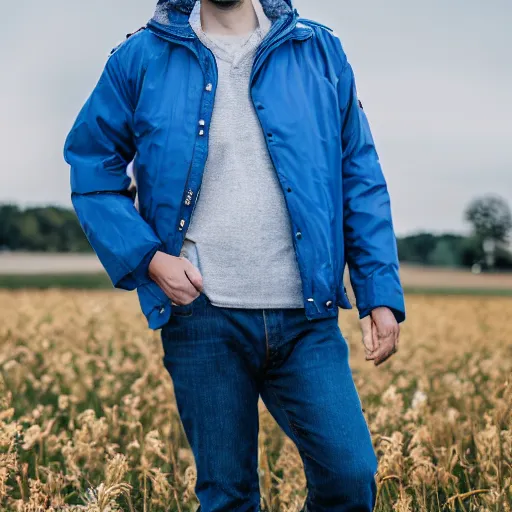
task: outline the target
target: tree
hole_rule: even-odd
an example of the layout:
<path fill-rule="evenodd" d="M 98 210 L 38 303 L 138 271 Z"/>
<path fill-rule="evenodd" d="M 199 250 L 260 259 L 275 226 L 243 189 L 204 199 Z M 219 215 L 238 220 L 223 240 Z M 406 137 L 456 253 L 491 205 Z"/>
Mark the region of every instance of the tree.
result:
<path fill-rule="evenodd" d="M 512 230 L 512 213 L 509 206 L 505 200 L 497 196 L 486 196 L 474 200 L 469 206 L 465 214 L 466 220 L 472 224 L 474 233 L 480 241 L 486 255 L 487 265 L 493 268 L 495 261 L 495 255 L 497 247 L 508 242 L 510 233 Z"/>
<path fill-rule="evenodd" d="M 428 259 L 428 263 L 435 266 L 450 267 L 456 267 L 460 265 L 460 259 L 454 243 L 446 239 L 440 238 L 436 245 L 434 249 L 429 255 Z"/>
<path fill-rule="evenodd" d="M 73 211 L 67 208 L 55 207 L 39 207 L 22 209 L 14 205 L 0 205 L 0 250 L 27 251 L 70 252 L 79 252 L 92 251 L 90 246 Z"/>
<path fill-rule="evenodd" d="M 429 233 L 417 233 L 419 234 L 412 235 L 399 239 L 398 240 L 398 251 L 400 260 L 410 262 L 408 263 L 422 264 L 424 265 L 429 263 L 429 256 L 436 246 L 437 242 L 436 236 Z"/>
<path fill-rule="evenodd" d="M 8 204 L 0 205 L 0 250 L 5 248 L 14 249 L 18 249 L 20 245 L 20 232 L 19 227 L 17 224 L 17 220 L 21 214 L 20 210 L 16 205 Z"/>

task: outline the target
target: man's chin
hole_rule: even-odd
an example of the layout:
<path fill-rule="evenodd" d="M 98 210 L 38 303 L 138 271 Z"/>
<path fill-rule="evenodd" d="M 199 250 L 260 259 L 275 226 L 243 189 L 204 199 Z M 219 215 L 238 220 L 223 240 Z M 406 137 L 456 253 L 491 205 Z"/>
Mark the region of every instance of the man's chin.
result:
<path fill-rule="evenodd" d="M 212 4 L 219 8 L 224 9 L 231 9 L 236 7 L 243 3 L 243 0 L 209 0 Z"/>

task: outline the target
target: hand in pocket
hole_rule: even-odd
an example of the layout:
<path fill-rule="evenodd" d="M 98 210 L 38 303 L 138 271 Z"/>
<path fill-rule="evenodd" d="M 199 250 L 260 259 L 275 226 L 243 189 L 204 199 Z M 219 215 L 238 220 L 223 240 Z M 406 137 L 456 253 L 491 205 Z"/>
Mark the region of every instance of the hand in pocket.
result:
<path fill-rule="evenodd" d="M 166 254 L 162 252 L 157 252 L 150 263 L 149 270 L 149 275 L 172 301 L 173 305 L 183 306 L 192 303 L 200 294 L 203 290 L 203 280 L 200 272 L 190 261 L 183 257 L 177 257 Z"/>

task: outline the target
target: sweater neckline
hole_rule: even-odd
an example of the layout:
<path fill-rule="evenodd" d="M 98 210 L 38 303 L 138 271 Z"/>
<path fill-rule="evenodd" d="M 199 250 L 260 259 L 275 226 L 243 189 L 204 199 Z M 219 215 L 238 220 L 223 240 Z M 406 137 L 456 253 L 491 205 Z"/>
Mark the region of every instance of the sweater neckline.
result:
<path fill-rule="evenodd" d="M 247 57 L 256 51 L 259 44 L 262 39 L 258 28 L 254 32 L 241 36 L 210 35 L 203 32 L 198 36 L 204 45 L 210 49 L 216 58 L 231 63 L 235 68 Z M 231 37 L 233 41 L 233 48 L 230 49 L 229 45 Z"/>
<path fill-rule="evenodd" d="M 258 20 L 258 27 L 251 33 L 241 36 L 242 44 L 237 47 L 235 51 L 229 51 L 227 45 L 223 44 L 223 39 L 239 39 L 239 36 L 208 34 L 203 31 L 201 23 L 200 10 L 200 1 L 196 1 L 195 5 L 189 19 L 190 25 L 203 45 L 210 49 L 216 58 L 232 64 L 233 67 L 239 67 L 241 63 L 251 56 L 255 54 L 257 48 L 270 29 L 271 23 L 262 10 L 259 0 L 252 0 L 253 4 Z"/>

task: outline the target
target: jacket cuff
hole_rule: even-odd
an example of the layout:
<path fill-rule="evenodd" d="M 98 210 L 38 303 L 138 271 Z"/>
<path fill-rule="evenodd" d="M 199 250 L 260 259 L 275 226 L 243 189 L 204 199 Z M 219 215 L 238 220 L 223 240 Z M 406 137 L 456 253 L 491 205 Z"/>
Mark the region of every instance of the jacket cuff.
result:
<path fill-rule="evenodd" d="M 157 330 L 163 327 L 170 319 L 172 310 L 171 301 L 157 284 L 153 281 L 152 281 L 136 289 L 138 294 L 142 311 L 147 319 L 150 329 Z"/>
<path fill-rule="evenodd" d="M 151 249 L 143 258 L 137 266 L 130 272 L 115 282 L 114 285 L 117 288 L 132 290 L 144 285 L 151 281 L 149 274 L 149 266 L 156 252 L 163 251 L 163 244 L 159 244 Z"/>
<path fill-rule="evenodd" d="M 379 307 L 387 307 L 393 312 L 398 323 L 402 323 L 406 319 L 405 308 L 405 304 L 403 290 L 401 285 L 397 267 L 393 265 L 388 265 L 376 271 L 359 285 L 354 287 L 360 319 L 366 317 L 375 309 Z"/>

